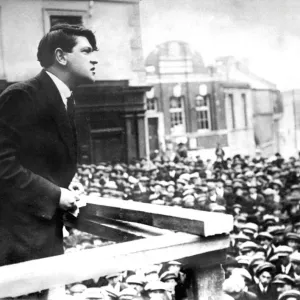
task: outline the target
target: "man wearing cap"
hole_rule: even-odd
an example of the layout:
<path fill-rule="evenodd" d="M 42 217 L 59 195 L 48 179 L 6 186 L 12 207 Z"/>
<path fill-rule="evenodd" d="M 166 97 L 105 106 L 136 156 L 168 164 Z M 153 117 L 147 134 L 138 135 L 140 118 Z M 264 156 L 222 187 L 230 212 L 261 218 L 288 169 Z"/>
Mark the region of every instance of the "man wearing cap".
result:
<path fill-rule="evenodd" d="M 292 248 L 285 245 L 280 245 L 282 246 L 278 246 L 275 250 L 275 254 L 278 258 L 278 260 L 276 266 L 276 273 L 279 273 L 291 276 L 293 277 L 294 270 L 290 261 L 290 255 L 292 254 L 293 250 Z"/>
<path fill-rule="evenodd" d="M 169 300 L 166 296 L 166 284 L 160 281 L 154 281 L 149 283 L 145 286 L 145 289 L 148 293 L 150 300 L 166 300 L 166 298 Z"/>
<path fill-rule="evenodd" d="M 279 295 L 284 292 L 287 291 L 292 290 L 295 284 L 295 280 L 289 276 L 287 275 L 281 274 L 279 274 L 275 276 L 272 282 L 272 285 L 274 285 L 277 293 Z"/>
<path fill-rule="evenodd" d="M 278 300 L 300 300 L 300 292 L 297 290 L 289 290 L 284 292 L 279 296 Z"/>
<path fill-rule="evenodd" d="M 256 273 L 256 277 L 258 278 L 259 282 L 249 287 L 249 291 L 255 293 L 258 298 L 258 300 L 272 300 L 276 299 L 277 295 L 276 291 L 274 286 L 270 285 L 275 272 L 275 266 L 272 264 L 267 262 L 262 264 L 257 268 Z"/>
<path fill-rule="evenodd" d="M 175 288 L 177 284 L 177 275 L 173 272 L 169 271 L 165 271 L 160 277 L 160 280 L 165 283 L 166 287 L 166 291 L 169 297 L 169 299 L 175 300 Z"/>
<path fill-rule="evenodd" d="M 144 279 L 143 277 L 136 275 L 131 275 L 126 279 L 126 283 L 127 283 L 129 287 L 133 288 L 137 291 L 137 295 L 141 295 L 143 293 L 144 289 L 144 283 L 145 285 Z"/>
<path fill-rule="evenodd" d="M 293 252 L 295 252 L 299 250 L 300 244 L 300 234 L 295 233 L 291 232 L 290 232 L 286 234 L 286 241 L 287 245 L 293 249 Z"/>
<path fill-rule="evenodd" d="M 290 261 L 292 265 L 293 271 L 292 277 L 295 279 L 300 279 L 300 253 L 298 252 L 293 252 L 290 256 Z"/>
<path fill-rule="evenodd" d="M 240 276 L 232 276 L 224 281 L 223 284 L 222 288 L 224 292 L 225 293 L 233 298 L 233 299 L 238 300 L 258 300 L 257 296 L 253 293 L 251 292 L 245 291 L 245 284 L 243 278 Z"/>
<path fill-rule="evenodd" d="M 257 235 L 256 239 L 261 246 L 266 250 L 266 258 L 267 260 L 273 256 L 275 251 L 275 247 L 272 243 L 273 239 L 273 236 L 268 232 L 261 232 Z"/>
<path fill-rule="evenodd" d="M 118 273 L 114 273 L 110 274 L 105 277 L 108 282 L 108 284 L 102 288 L 106 289 L 104 290 L 109 290 L 118 293 L 127 287 L 127 285 L 126 285 L 120 281 L 120 274 Z"/>

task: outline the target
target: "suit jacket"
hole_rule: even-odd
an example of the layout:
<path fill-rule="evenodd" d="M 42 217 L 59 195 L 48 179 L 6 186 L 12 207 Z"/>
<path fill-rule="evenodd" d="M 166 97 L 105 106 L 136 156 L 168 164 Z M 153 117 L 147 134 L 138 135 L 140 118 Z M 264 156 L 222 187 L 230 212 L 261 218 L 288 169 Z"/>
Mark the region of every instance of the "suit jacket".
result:
<path fill-rule="evenodd" d="M 262 292 L 260 289 L 258 284 L 253 284 L 255 285 L 250 286 L 248 290 L 249 292 L 253 293 L 257 296 L 258 300 L 273 300 L 277 299 L 277 293 L 274 287 L 270 284 L 268 289 L 266 293 L 262 293 Z"/>
<path fill-rule="evenodd" d="M 13 263 L 55 255 L 63 253 L 62 234 L 62 218 L 63 212 L 59 209 L 60 187 L 68 187 L 76 171 L 77 154 L 76 149 L 76 137 L 74 129 L 74 123 L 70 121 L 58 90 L 52 80 L 44 70 L 38 75 L 29 81 L 14 84 L 7 88 L 0 96 L 0 266 Z"/>

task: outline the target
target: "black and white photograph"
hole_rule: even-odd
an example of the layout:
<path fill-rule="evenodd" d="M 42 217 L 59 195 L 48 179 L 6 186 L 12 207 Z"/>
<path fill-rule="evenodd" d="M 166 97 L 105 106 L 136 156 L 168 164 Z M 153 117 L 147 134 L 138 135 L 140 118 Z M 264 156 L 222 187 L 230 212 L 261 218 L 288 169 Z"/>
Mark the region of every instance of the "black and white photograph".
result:
<path fill-rule="evenodd" d="M 300 0 L 0 0 L 0 300 L 300 300 Z"/>

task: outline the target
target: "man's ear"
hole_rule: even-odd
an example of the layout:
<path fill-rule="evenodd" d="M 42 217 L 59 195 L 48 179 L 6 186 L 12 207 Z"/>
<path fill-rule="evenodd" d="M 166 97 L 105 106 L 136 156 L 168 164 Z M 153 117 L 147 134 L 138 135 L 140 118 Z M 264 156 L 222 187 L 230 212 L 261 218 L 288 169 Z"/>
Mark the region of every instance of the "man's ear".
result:
<path fill-rule="evenodd" d="M 61 65 L 65 66 L 67 63 L 65 52 L 60 48 L 56 48 L 54 53 L 56 62 L 57 62 Z"/>

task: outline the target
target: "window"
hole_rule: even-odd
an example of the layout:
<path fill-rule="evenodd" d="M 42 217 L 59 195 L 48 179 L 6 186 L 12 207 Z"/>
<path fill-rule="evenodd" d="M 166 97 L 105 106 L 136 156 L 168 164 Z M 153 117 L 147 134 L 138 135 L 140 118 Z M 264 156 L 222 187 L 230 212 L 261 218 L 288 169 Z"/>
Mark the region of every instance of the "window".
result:
<path fill-rule="evenodd" d="M 196 115 L 197 125 L 197 129 L 200 130 L 209 130 L 210 128 L 210 124 L 209 103 L 209 99 L 210 101 L 209 95 L 203 96 L 197 95 L 195 101 Z"/>
<path fill-rule="evenodd" d="M 233 94 L 229 93 L 231 94 L 228 94 L 228 98 L 230 109 L 231 114 L 231 118 L 232 124 L 231 122 L 232 128 L 233 129 L 237 128 L 236 127 L 235 115 L 234 108 L 234 98 Z"/>
<path fill-rule="evenodd" d="M 181 134 L 185 133 L 185 127 L 184 108 L 184 100 L 185 100 L 184 96 L 177 97 L 173 96 L 171 97 L 170 98 L 170 120 L 171 134 Z"/>
<path fill-rule="evenodd" d="M 87 23 L 88 13 L 88 11 L 81 10 L 77 10 L 69 9 L 71 10 L 59 9 L 44 9 L 43 11 L 44 23 L 44 28 L 45 32 L 48 32 L 51 27 L 59 23 L 66 23 L 74 25 L 81 24 L 83 25 Z"/>
<path fill-rule="evenodd" d="M 248 126 L 248 116 L 247 105 L 247 101 L 246 94 L 244 93 L 242 93 L 241 96 L 243 104 L 244 112 L 244 114 L 245 128 L 249 127 Z"/>
<path fill-rule="evenodd" d="M 65 23 L 73 25 L 83 25 L 82 16 L 73 16 L 71 15 L 67 16 L 55 15 L 51 15 L 50 18 L 50 25 L 51 27 L 57 24 L 61 23 Z"/>
<path fill-rule="evenodd" d="M 151 98 L 147 98 L 147 110 L 150 111 L 156 111 L 158 110 L 157 103 L 158 99 L 155 97 Z"/>

